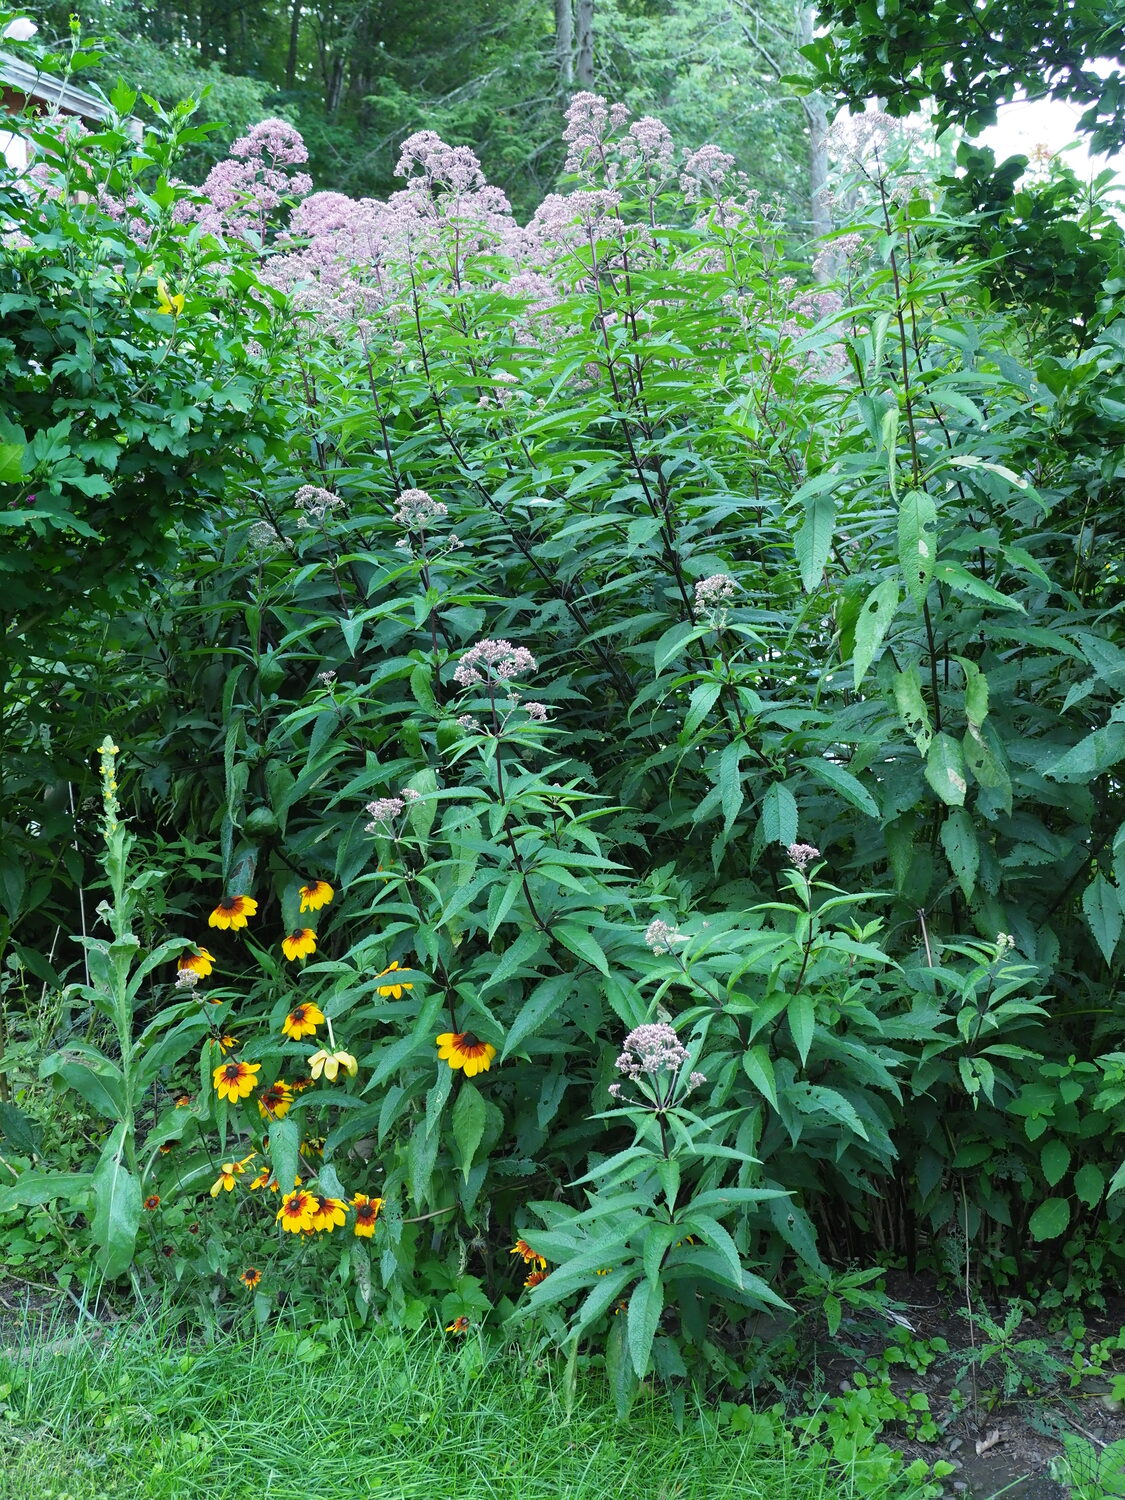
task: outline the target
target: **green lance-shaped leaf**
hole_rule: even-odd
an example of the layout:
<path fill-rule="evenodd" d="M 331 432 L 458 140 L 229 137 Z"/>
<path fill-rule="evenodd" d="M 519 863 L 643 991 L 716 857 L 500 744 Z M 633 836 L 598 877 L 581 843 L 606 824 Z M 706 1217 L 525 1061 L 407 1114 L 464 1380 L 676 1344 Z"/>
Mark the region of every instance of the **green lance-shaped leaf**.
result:
<path fill-rule="evenodd" d="M 893 685 L 896 703 L 904 725 L 922 755 L 927 753 L 932 740 L 932 731 L 928 709 L 922 695 L 917 673 L 913 668 L 896 674 Z"/>
<path fill-rule="evenodd" d="M 487 1105 L 483 1096 L 473 1083 L 466 1081 L 461 1086 L 452 1113 L 452 1149 L 456 1161 L 466 1179 L 472 1166 L 484 1133 L 487 1116 Z"/>
<path fill-rule="evenodd" d="M 125 1273 L 132 1262 L 141 1213 L 141 1184 L 127 1169 L 124 1159 L 124 1144 L 127 1127 L 124 1122 L 117 1124 L 106 1143 L 94 1175 L 95 1210 L 92 1226 L 93 1239 L 98 1247 L 97 1264 L 108 1280 Z"/>
<path fill-rule="evenodd" d="M 638 1283 L 631 1296 L 628 1309 L 628 1347 L 634 1370 L 639 1378 L 643 1378 L 647 1370 L 653 1340 L 664 1307 L 664 1291 L 660 1281 L 647 1278 Z"/>
<path fill-rule="evenodd" d="M 936 506 L 931 495 L 923 491 L 911 490 L 905 494 L 900 505 L 898 521 L 898 550 L 899 562 L 907 592 L 919 607 L 925 603 L 934 567 L 937 543 Z"/>
<path fill-rule="evenodd" d="M 762 833 L 767 843 L 788 846 L 796 842 L 798 825 L 798 813 L 796 801 L 786 786 L 780 783 L 774 783 L 767 790 L 762 800 L 761 819 Z"/>
<path fill-rule="evenodd" d="M 965 713 L 968 724 L 979 729 L 989 713 L 989 688 L 987 679 L 975 663 L 964 657 L 959 656 L 955 658 L 965 674 Z"/>
<path fill-rule="evenodd" d="M 959 743 L 946 733 L 938 733 L 930 744 L 925 767 L 926 780 L 946 805 L 959 807 L 964 805 L 967 787 L 964 763 Z"/>
<path fill-rule="evenodd" d="M 966 899 L 970 899 L 974 891 L 980 860 L 979 843 L 972 818 L 966 809 L 959 807 L 951 811 L 942 826 L 940 834 L 942 846 L 951 869 Z"/>
<path fill-rule="evenodd" d="M 857 690 L 881 647 L 898 607 L 899 598 L 898 581 L 892 577 L 886 579 L 872 590 L 860 611 L 856 620 L 853 662 L 854 684 Z"/>
<path fill-rule="evenodd" d="M 1111 962 L 1113 954 L 1122 931 L 1123 918 L 1119 890 L 1099 872 L 1083 892 L 1082 905 L 1087 922 L 1107 963 Z"/>
<path fill-rule="evenodd" d="M 801 574 L 802 584 L 810 593 L 819 586 L 832 543 L 836 514 L 836 501 L 830 494 L 819 494 L 812 498 L 806 509 L 805 517 L 794 538 L 794 548 Z"/>

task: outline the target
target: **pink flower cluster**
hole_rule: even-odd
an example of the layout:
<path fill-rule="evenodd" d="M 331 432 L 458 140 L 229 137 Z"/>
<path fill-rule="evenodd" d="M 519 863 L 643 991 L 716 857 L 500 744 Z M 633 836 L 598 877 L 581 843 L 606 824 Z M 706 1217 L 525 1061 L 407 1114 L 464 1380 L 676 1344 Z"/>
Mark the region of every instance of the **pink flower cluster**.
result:
<path fill-rule="evenodd" d="M 228 233 L 242 238 L 252 234 L 264 241 L 273 224 L 273 218 L 286 201 L 303 198 L 311 192 L 312 180 L 305 172 L 290 173 L 286 168 L 307 161 L 307 151 L 299 132 L 287 122 L 271 118 L 252 127 L 248 134 L 235 142 L 227 159 L 214 165 L 200 189 L 208 201 L 186 211 L 186 216 L 195 219 L 206 232 L 221 236 Z"/>
<path fill-rule="evenodd" d="M 486 639 L 479 642 L 464 653 L 453 675 L 456 682 L 464 688 L 486 681 L 508 681 L 526 676 L 535 671 L 538 664 L 526 648 L 515 646 L 509 641 Z"/>
<path fill-rule="evenodd" d="M 622 1052 L 616 1060 L 615 1066 L 620 1073 L 634 1081 L 644 1075 L 655 1075 L 662 1072 L 678 1072 L 688 1057 L 688 1053 L 672 1027 L 665 1022 L 643 1024 L 631 1031 L 625 1039 Z"/>
<path fill-rule="evenodd" d="M 444 503 L 433 499 L 427 492 L 419 489 L 405 489 L 398 497 L 397 507 L 392 514 L 392 520 L 409 530 L 424 531 L 428 525 L 448 515 L 448 509 Z"/>

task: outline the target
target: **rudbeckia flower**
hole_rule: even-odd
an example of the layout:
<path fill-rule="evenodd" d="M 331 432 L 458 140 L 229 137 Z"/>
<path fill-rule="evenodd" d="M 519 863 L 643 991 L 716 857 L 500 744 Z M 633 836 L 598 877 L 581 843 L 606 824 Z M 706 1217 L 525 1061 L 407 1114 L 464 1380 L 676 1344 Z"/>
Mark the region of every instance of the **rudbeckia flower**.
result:
<path fill-rule="evenodd" d="M 249 1267 L 240 1275 L 239 1280 L 249 1289 L 255 1289 L 260 1282 L 262 1275 L 261 1271 L 255 1267 Z"/>
<path fill-rule="evenodd" d="M 316 950 L 316 934 L 312 929 L 302 928 L 291 933 L 283 939 L 281 944 L 283 952 L 286 958 L 291 961 L 311 955 Z"/>
<path fill-rule="evenodd" d="M 282 1118 L 291 1106 L 293 1098 L 292 1089 L 282 1080 L 278 1080 L 258 1097 L 258 1107 L 261 1118 Z"/>
<path fill-rule="evenodd" d="M 208 977 L 212 973 L 214 961 L 213 957 L 205 947 L 198 946 L 195 952 L 183 956 L 179 959 L 177 967 L 180 973 L 188 972 L 193 973 L 202 978 Z"/>
<path fill-rule="evenodd" d="M 396 978 L 387 985 L 378 987 L 378 994 L 382 997 L 392 997 L 397 1000 L 401 998 L 404 990 L 409 991 L 413 989 L 413 983 L 399 982 Z M 394 961 L 376 977 L 378 978 L 391 974 L 400 968 L 398 961 Z"/>
<path fill-rule="evenodd" d="M 279 1185 L 273 1177 L 271 1167 L 267 1163 L 259 1171 L 249 1185 L 249 1189 L 253 1191 L 267 1187 L 274 1192 L 279 1191 Z"/>
<path fill-rule="evenodd" d="M 297 1042 L 306 1036 L 315 1034 L 317 1026 L 325 1021 L 325 1016 L 315 1003 L 306 1003 L 296 1006 L 287 1016 L 281 1027 L 284 1034 Z"/>
<path fill-rule="evenodd" d="M 170 314 L 175 318 L 183 311 L 185 304 L 185 298 L 183 294 L 170 294 L 165 278 L 158 278 L 157 287 L 159 300 L 158 311 L 162 314 Z"/>
<path fill-rule="evenodd" d="M 312 1216 L 315 1205 L 315 1201 L 312 1195 L 302 1190 L 296 1190 L 283 1196 L 281 1207 L 275 1217 L 281 1222 L 283 1231 L 300 1232 L 312 1230 Z"/>
<path fill-rule="evenodd" d="M 250 916 L 256 915 L 258 903 L 255 898 L 243 895 L 222 898 L 209 916 L 208 925 L 216 928 L 237 930 L 246 927 Z"/>
<path fill-rule="evenodd" d="M 143 1208 L 148 1211 L 156 1210 L 161 1200 L 159 1195 L 150 1195 L 144 1199 Z"/>
<path fill-rule="evenodd" d="M 521 1237 L 516 1243 L 509 1253 L 513 1255 L 519 1255 L 526 1264 L 537 1264 L 540 1269 L 545 1270 L 547 1265 L 546 1259 L 536 1252 Z"/>
<path fill-rule="evenodd" d="M 318 1195 L 313 1195 L 314 1201 L 311 1222 L 313 1230 L 331 1232 L 334 1228 L 345 1224 L 347 1209 L 346 1202 L 337 1198 Z"/>
<path fill-rule="evenodd" d="M 351 1201 L 355 1211 L 354 1235 L 362 1237 L 371 1237 L 374 1233 L 376 1221 L 384 1202 L 381 1197 L 371 1197 L 357 1192 Z"/>
<path fill-rule="evenodd" d="M 545 1270 L 533 1270 L 526 1278 L 524 1282 L 524 1287 L 529 1289 L 533 1288 L 545 1280 L 549 1273 Z"/>
<path fill-rule="evenodd" d="M 450 1325 L 446 1325 L 445 1331 L 457 1334 L 463 1334 L 467 1332 L 470 1326 L 470 1319 L 464 1315 L 455 1319 Z"/>
<path fill-rule="evenodd" d="M 240 1044 L 238 1039 L 232 1035 L 226 1034 L 219 1039 L 219 1043 L 220 1049 L 224 1052 L 232 1050 Z"/>
<path fill-rule="evenodd" d="M 257 1076 L 262 1064 L 231 1060 L 216 1067 L 213 1073 L 214 1086 L 220 1097 L 235 1103 L 252 1093 L 257 1084 Z"/>
<path fill-rule="evenodd" d="M 465 1075 L 470 1078 L 481 1072 L 488 1071 L 492 1060 L 497 1054 L 497 1050 L 493 1045 L 483 1042 L 471 1032 L 441 1034 L 436 1039 L 439 1059 L 447 1062 L 451 1069 L 464 1069 Z"/>
<path fill-rule="evenodd" d="M 315 911 L 331 903 L 335 894 L 334 889 L 328 882 L 320 880 L 313 880 L 310 884 L 301 886 L 299 893 L 301 898 L 299 911 L 303 914 L 306 910 Z"/>
<path fill-rule="evenodd" d="M 331 1053 L 321 1049 L 309 1057 L 310 1074 L 313 1080 L 318 1079 L 323 1075 L 326 1080 L 335 1082 L 342 1067 L 353 1078 L 358 1070 L 357 1060 L 348 1052 L 341 1050 Z"/>
<path fill-rule="evenodd" d="M 241 1162 L 225 1163 L 220 1167 L 220 1175 L 210 1189 L 210 1194 L 213 1198 L 218 1196 L 221 1190 L 232 1191 L 235 1185 L 236 1175 L 245 1173 L 245 1165 Z"/>

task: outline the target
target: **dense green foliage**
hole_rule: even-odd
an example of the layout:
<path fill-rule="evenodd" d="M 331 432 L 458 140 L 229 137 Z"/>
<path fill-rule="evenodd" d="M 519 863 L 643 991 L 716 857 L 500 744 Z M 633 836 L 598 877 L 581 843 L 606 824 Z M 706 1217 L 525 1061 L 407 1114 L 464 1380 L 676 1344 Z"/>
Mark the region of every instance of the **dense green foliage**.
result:
<path fill-rule="evenodd" d="M 0 489 L 26 594 L 7 600 L 5 628 L 23 675 L 4 723 L 17 781 L 0 856 L 9 948 L 2 1013 L 21 1099 L 0 1101 L 0 1225 L 33 1265 L 43 1243 L 63 1243 L 72 1280 L 178 1285 L 208 1308 L 255 1265 L 252 1308 L 264 1325 L 295 1301 L 353 1323 L 530 1329 L 577 1361 L 597 1348 L 620 1410 L 647 1376 L 750 1382 L 746 1342 L 798 1294 L 819 1304 L 828 1333 L 872 1307 L 865 1262 L 894 1260 L 1056 1302 L 1119 1280 L 1124 1259 L 1125 1026 L 1118 991 L 1125 917 L 1120 500 L 1125 333 L 1111 279 L 1068 317 L 1062 266 L 1027 298 L 972 258 L 995 224 L 892 169 L 881 121 L 845 135 L 856 219 L 812 268 L 786 262 L 782 220 L 720 152 L 681 152 L 659 126 L 579 92 L 568 115 L 570 187 L 520 227 L 469 154 L 422 132 L 403 143 L 403 191 L 384 204 L 304 193 L 301 143 L 281 120 L 258 125 L 211 174 L 212 202 L 171 184 L 176 139 L 39 132 L 47 159 L 10 194 L 0 276 L 20 320 L 7 357 L 20 411 Z M 1111 219 L 1049 221 L 1110 264 Z M 1023 189 L 1022 221 L 1072 190 L 1059 176 Z M 50 1119 L 47 1091 L 73 1102 L 85 1139 Z M 111 646 L 82 657 L 64 638 L 94 630 Z M 67 403 L 105 388 L 63 432 Z M 48 630 L 32 589 L 56 590 Z"/>

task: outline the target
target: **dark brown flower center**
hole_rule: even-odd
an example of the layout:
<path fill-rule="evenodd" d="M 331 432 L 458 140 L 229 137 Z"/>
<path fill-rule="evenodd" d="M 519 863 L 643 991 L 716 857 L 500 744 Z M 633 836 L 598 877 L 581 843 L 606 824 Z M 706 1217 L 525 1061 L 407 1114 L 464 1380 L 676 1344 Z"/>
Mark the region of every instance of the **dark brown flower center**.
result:
<path fill-rule="evenodd" d="M 481 1046 L 479 1038 L 473 1032 L 466 1032 L 461 1035 L 459 1045 L 459 1050 L 468 1051 L 475 1049 Z"/>

